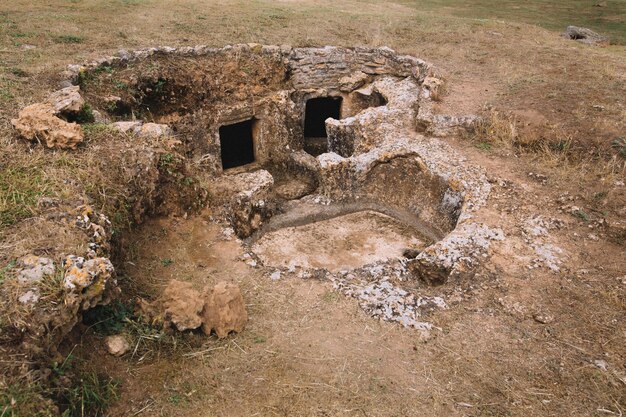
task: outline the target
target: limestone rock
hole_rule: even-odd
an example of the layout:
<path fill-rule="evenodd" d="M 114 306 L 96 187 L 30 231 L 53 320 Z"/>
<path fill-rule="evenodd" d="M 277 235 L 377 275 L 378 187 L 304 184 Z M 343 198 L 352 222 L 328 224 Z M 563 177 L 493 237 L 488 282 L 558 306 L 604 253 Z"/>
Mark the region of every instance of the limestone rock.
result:
<path fill-rule="evenodd" d="M 122 121 L 111 124 L 111 127 L 123 133 L 133 134 L 145 138 L 168 137 L 175 135 L 173 131 L 167 124 L 148 123 L 144 123 L 140 121 Z"/>
<path fill-rule="evenodd" d="M 111 355 L 118 357 L 123 355 L 130 350 L 130 345 L 124 336 L 120 335 L 113 335 L 105 338 L 105 342 L 107 350 Z"/>
<path fill-rule="evenodd" d="M 70 86 L 57 91 L 56 91 L 49 96 L 47 103 L 51 105 L 54 110 L 55 114 L 70 115 L 79 113 L 84 105 L 84 101 L 79 92 L 80 86 Z"/>
<path fill-rule="evenodd" d="M 607 45 L 610 43 L 608 38 L 593 31 L 587 28 L 572 26 L 568 26 L 563 36 L 569 39 L 576 40 L 582 43 L 590 45 Z"/>
<path fill-rule="evenodd" d="M 171 323 L 177 330 L 182 331 L 199 328 L 202 323 L 202 313 L 205 303 L 200 292 L 194 289 L 190 283 L 172 280 L 164 292 L 163 297 L 164 319 L 166 323 Z"/>
<path fill-rule="evenodd" d="M 119 291 L 116 286 L 117 282 L 114 276 L 115 271 L 113 266 L 108 258 L 101 257 L 85 260 L 85 258 L 73 255 L 69 255 L 66 259 L 64 265 L 65 273 L 63 282 L 63 286 L 65 290 L 65 297 L 63 302 L 73 314 L 77 314 L 79 310 L 86 310 L 94 307 L 100 304 L 106 304 L 110 301 L 114 291 Z"/>
<path fill-rule="evenodd" d="M 174 135 L 172 129 L 168 126 L 164 124 L 150 123 L 144 123 L 139 131 L 138 135 L 141 137 L 153 137 L 170 136 Z"/>
<path fill-rule="evenodd" d="M 53 262 L 51 259 L 34 255 L 28 255 L 18 260 L 18 266 L 22 268 L 18 272 L 18 281 L 23 284 L 31 284 L 39 282 L 46 276 L 54 275 L 55 267 Z"/>
<path fill-rule="evenodd" d="M 39 300 L 39 296 L 38 291 L 34 290 L 29 290 L 18 298 L 18 301 L 23 304 L 34 304 Z"/>
<path fill-rule="evenodd" d="M 81 128 L 78 124 L 66 122 L 55 115 L 55 110 L 49 103 L 37 103 L 26 107 L 20 111 L 18 118 L 11 120 L 12 125 L 23 138 L 32 141 L 41 141 L 49 148 L 73 149 L 85 139 Z"/>
<path fill-rule="evenodd" d="M 369 77 L 368 75 L 360 71 L 357 71 L 347 76 L 343 77 L 339 80 L 340 90 L 346 92 L 350 92 L 364 85 L 368 81 Z"/>
<path fill-rule="evenodd" d="M 468 115 L 456 116 L 440 114 L 431 114 L 427 115 L 421 115 L 416 118 L 418 131 L 423 131 L 431 135 L 439 137 L 444 137 L 456 135 L 465 132 L 471 132 L 484 121 L 480 116 L 474 115 Z"/>
<path fill-rule="evenodd" d="M 123 133 L 130 133 L 135 134 L 140 131 L 142 125 L 142 121 L 123 121 L 119 122 L 111 123 L 111 127 Z"/>
<path fill-rule="evenodd" d="M 64 285 L 66 289 L 72 290 L 77 289 L 81 290 L 91 286 L 96 285 L 103 288 L 107 280 L 113 276 L 114 268 L 109 259 L 105 258 L 98 258 L 86 260 L 82 257 L 71 255 L 66 258 L 65 265 L 65 270 Z"/>
<path fill-rule="evenodd" d="M 302 197 L 311 193 L 315 188 L 312 184 L 302 181 L 293 180 L 276 187 L 276 194 L 282 198 L 289 200 L 293 200 L 298 199 Z"/>
<path fill-rule="evenodd" d="M 544 324 L 548 324 L 552 323 L 555 319 L 552 315 L 546 313 L 540 312 L 536 312 L 533 316 L 534 320 L 539 323 Z"/>
<path fill-rule="evenodd" d="M 244 329 L 247 319 L 247 314 L 242 296 L 238 286 L 232 283 L 222 281 L 215 285 L 210 294 L 208 294 L 204 312 L 204 320 L 202 328 L 205 334 L 209 335 L 213 329 L 219 338 L 225 338 L 231 331 L 240 332 Z"/>
<path fill-rule="evenodd" d="M 94 123 L 102 124 L 106 124 L 110 122 L 109 121 L 108 117 L 107 117 L 99 111 L 97 110 L 93 110 L 92 112 L 94 120 Z"/>
<path fill-rule="evenodd" d="M 439 96 L 442 87 L 444 83 L 441 79 L 435 77 L 427 76 L 422 83 L 424 88 L 421 93 L 426 98 L 434 98 Z"/>

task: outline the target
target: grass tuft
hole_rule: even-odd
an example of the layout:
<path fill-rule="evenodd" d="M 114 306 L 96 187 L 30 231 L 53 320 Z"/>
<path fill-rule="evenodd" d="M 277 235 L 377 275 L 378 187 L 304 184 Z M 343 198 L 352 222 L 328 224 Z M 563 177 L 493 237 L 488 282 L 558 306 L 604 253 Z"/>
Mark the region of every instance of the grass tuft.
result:
<path fill-rule="evenodd" d="M 0 285 L 2 285 L 2 284 L 7 277 L 8 272 L 16 265 L 16 262 L 17 261 L 13 260 L 4 266 L 5 267 L 0 268 Z"/>
<path fill-rule="evenodd" d="M 80 36 L 74 35 L 60 35 L 55 38 L 55 39 L 57 43 L 70 44 L 79 44 L 84 42 L 84 38 Z"/>
<path fill-rule="evenodd" d="M 84 104 L 80 111 L 76 116 L 76 117 L 75 121 L 80 124 L 93 123 L 95 119 L 94 116 L 92 107 L 88 104 Z"/>
<path fill-rule="evenodd" d="M 118 398 L 118 393 L 119 382 L 109 377 L 104 377 L 99 375 L 94 372 L 81 373 L 78 383 L 65 391 L 60 405 L 63 410 L 61 417 L 76 417 L 101 416 L 114 400 Z"/>
<path fill-rule="evenodd" d="M 52 192 L 41 170 L 35 167 L 23 167 L 14 166 L 3 169 L 0 166 L 0 229 L 12 225 L 25 218 L 35 215 L 37 203 L 40 198 L 46 196 L 51 196 Z"/>

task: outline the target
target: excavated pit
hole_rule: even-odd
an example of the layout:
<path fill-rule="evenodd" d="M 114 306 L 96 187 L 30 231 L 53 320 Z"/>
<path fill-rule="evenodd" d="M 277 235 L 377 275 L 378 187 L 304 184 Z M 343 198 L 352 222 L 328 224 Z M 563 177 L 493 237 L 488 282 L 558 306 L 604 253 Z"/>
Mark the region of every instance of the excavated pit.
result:
<path fill-rule="evenodd" d="M 490 191 L 481 169 L 466 166 L 446 145 L 431 136 L 465 123 L 466 119 L 432 114 L 433 98 L 441 84 L 429 64 L 413 57 L 400 55 L 387 48 L 299 48 L 252 45 L 236 45 L 223 48 L 153 48 L 112 57 L 84 67 L 70 67 L 69 75 L 80 84 L 83 95 L 111 126 L 127 128 L 138 122 L 133 132 L 155 131 L 181 142 L 185 162 L 196 168 L 197 174 L 206 178 L 208 197 L 206 205 L 215 220 L 234 230 L 254 265 L 273 271 L 321 271 L 337 282 L 347 272 L 356 271 L 369 283 L 381 279 L 375 272 L 389 267 L 400 281 L 413 281 L 428 285 L 445 283 L 448 277 L 469 270 L 498 234 L 470 220 Z M 134 114 L 138 121 L 124 120 Z"/>
<path fill-rule="evenodd" d="M 243 267 L 260 268 L 268 276 L 315 277 L 331 281 L 336 289 L 358 299 L 364 310 L 376 317 L 420 329 L 431 326 L 419 317 L 446 303 L 438 297 L 418 292 L 470 274 L 486 257 L 490 242 L 503 236 L 474 219 L 491 190 L 482 169 L 470 165 L 435 135 L 466 126 L 472 119 L 433 114 L 433 99 L 441 83 L 427 62 L 383 48 L 294 48 L 251 44 L 212 48 L 208 47 L 154 48 L 118 54 L 84 66 L 71 65 L 65 74 L 76 87 L 68 87 L 52 95 L 78 106 L 89 104 L 96 122 L 118 132 L 127 150 L 121 154 L 120 175 L 127 191 L 123 202 L 135 224 L 162 215 L 194 216 L 201 213 L 222 228 L 224 236 L 235 236 Z M 111 300 L 119 290 L 115 274 L 111 244 L 112 226 L 106 215 L 87 205 L 54 214 L 75 220 L 68 225 L 84 231 L 86 252 L 61 259 L 29 258 L 20 273 L 54 261 L 74 268 L 63 270 L 70 304 L 59 302 L 67 311 L 66 325 L 51 327 L 42 320 L 41 329 L 53 328 L 52 350 L 88 309 Z M 52 135 L 46 145 L 72 149 L 84 145 L 80 126 L 72 125 L 76 133 L 60 142 Z M 70 117 L 41 102 L 46 119 L 64 127 Z"/>

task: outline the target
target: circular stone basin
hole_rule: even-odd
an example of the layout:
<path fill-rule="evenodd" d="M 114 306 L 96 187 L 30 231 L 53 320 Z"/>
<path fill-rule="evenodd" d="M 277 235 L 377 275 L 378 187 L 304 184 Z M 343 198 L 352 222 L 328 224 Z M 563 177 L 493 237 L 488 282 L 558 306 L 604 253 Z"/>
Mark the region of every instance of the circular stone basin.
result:
<path fill-rule="evenodd" d="M 296 267 L 305 268 L 326 269 L 331 272 L 357 268 L 365 265 L 401 257 L 406 249 L 422 250 L 428 243 L 428 239 L 422 236 L 416 228 L 405 224 L 390 216 L 370 210 L 366 210 L 294 227 L 288 227 L 266 233 L 255 242 L 252 249 L 266 266 L 290 268 Z"/>

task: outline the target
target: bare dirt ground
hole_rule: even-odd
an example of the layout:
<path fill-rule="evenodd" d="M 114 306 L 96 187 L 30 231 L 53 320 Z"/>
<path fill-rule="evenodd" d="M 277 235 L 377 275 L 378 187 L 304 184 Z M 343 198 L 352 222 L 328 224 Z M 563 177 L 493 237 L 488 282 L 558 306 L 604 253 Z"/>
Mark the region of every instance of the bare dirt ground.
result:
<path fill-rule="evenodd" d="M 142 410 L 148 415 L 459 415 L 602 415 L 623 410 L 623 305 L 624 261 L 621 248 L 589 239 L 588 225 L 570 215 L 557 215 L 565 221 L 552 237 L 568 253 L 559 275 L 541 268 L 531 271 L 519 258 L 525 251 L 522 233 L 508 236 L 507 245 L 497 249 L 487 272 L 470 283 L 463 283 L 450 308 L 433 316 L 434 330 L 422 333 L 368 317 L 354 300 L 336 292 L 328 282 L 285 274 L 276 280 L 247 264 L 241 245 L 204 215 L 187 218 L 165 218 L 149 221 L 128 245 L 134 256 L 127 261 L 126 296 L 131 296 L 134 288 L 140 288 L 143 295 L 158 295 L 171 279 L 185 279 L 199 288 L 223 279 L 240 284 L 251 319 L 244 333 L 222 341 L 198 335 L 173 354 L 163 355 L 151 350 L 122 360 L 107 356 L 97 335 L 88 333 L 81 346 L 82 354 L 100 370 L 122 380 L 121 399 L 109 410 L 110 415 L 131 415 Z M 514 226 L 517 219 L 557 212 L 543 186 L 504 167 L 498 174 L 512 185 L 496 188 L 490 212 L 503 218 L 502 226 Z M 467 150 L 472 160 L 496 168 L 478 151 Z M 309 234 L 291 237 L 295 243 L 309 244 Z"/>
<path fill-rule="evenodd" d="M 405 249 L 423 249 L 425 245 L 423 240 L 405 225 L 386 215 L 369 211 L 349 214 L 315 223 L 296 227 L 290 227 L 266 234 L 254 245 L 254 251 L 265 265 L 278 267 L 325 268 L 332 272 L 357 268 L 366 264 L 400 257 Z"/>
<path fill-rule="evenodd" d="M 141 0 L 36 2 L 9 0 L 0 5 L 0 269 L 25 251 L 47 252 L 52 245 L 21 227 L 38 213 L 37 198 L 44 196 L 77 198 L 71 179 L 79 179 L 103 207 L 115 190 L 97 185 L 108 177 L 106 164 L 98 163 L 109 148 L 123 153 L 123 144 L 111 144 L 93 135 L 85 149 L 73 154 L 46 150 L 18 141 L 8 123 L 21 107 L 40 99 L 55 88 L 64 65 L 102 56 L 116 50 L 158 45 L 228 44 L 238 42 L 304 45 L 385 45 L 433 62 L 448 80 L 447 91 L 439 104 L 441 112 L 490 114 L 491 107 L 516 119 L 521 137 L 533 144 L 531 151 L 506 141 L 489 140 L 500 132 L 488 131 L 482 136 L 447 140 L 472 163 L 485 167 L 494 182 L 485 216 L 509 231 L 505 245 L 496 246 L 485 273 L 460 284 L 448 308 L 431 317 L 436 328 L 427 334 L 373 319 L 359 308 L 357 301 L 336 292 L 328 282 L 285 275 L 275 280 L 247 264 L 237 241 L 228 239 L 206 214 L 154 219 L 124 235 L 125 258 L 120 279 L 126 302 L 137 296 L 156 297 L 171 279 L 187 280 L 199 289 L 222 279 L 240 284 L 251 320 L 243 333 L 221 341 L 198 334 L 185 335 L 166 347 L 140 339 L 135 353 L 119 359 L 107 355 L 100 334 L 81 325 L 63 347 L 63 353 L 80 357 L 84 366 L 119 380 L 119 397 L 106 412 L 111 416 L 301 415 L 400 416 L 622 416 L 626 410 L 626 289 L 624 160 L 611 144 L 626 132 L 626 51 L 623 44 L 594 49 L 558 37 L 558 33 L 502 16 L 497 21 L 459 16 L 457 4 L 422 7 L 411 2 L 307 1 L 159 1 Z M 537 266 L 523 228 L 528 219 L 540 215 L 551 223 L 550 243 L 562 249 L 558 273 L 543 264 Z M 613 1 L 616 19 L 624 25 L 624 1 Z"/>

